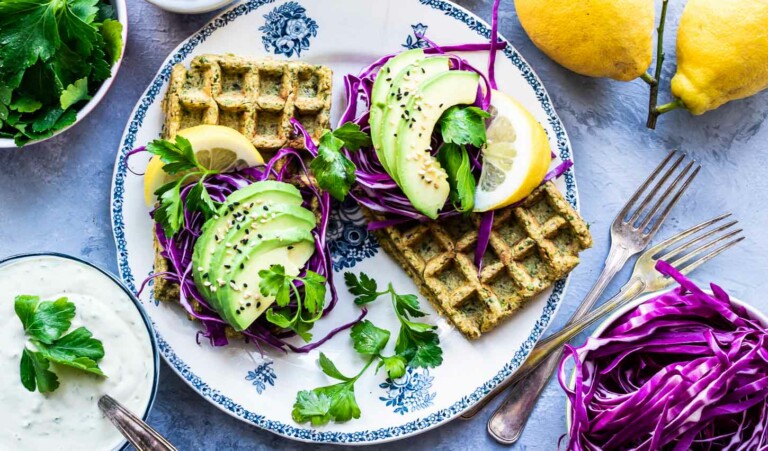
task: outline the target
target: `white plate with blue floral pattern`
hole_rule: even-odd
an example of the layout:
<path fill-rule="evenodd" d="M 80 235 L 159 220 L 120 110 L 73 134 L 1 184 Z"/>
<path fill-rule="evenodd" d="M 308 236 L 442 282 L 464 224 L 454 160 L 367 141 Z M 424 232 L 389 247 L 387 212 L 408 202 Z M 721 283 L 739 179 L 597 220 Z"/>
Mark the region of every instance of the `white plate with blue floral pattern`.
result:
<path fill-rule="evenodd" d="M 505 324 L 477 341 L 469 342 L 422 299 L 429 321 L 437 324 L 445 362 L 436 369 L 409 370 L 401 380 L 387 380 L 385 374 L 369 371 L 356 383 L 356 396 L 363 414 L 360 419 L 316 428 L 291 420 L 291 409 L 298 391 L 333 383 L 317 367 L 317 357 L 322 350 L 346 373 L 355 373 L 365 362 L 353 351 L 348 333 L 342 333 L 309 354 L 260 353 L 253 345 L 236 344 L 218 349 L 195 339 L 198 327 L 176 306 L 155 303 L 147 289 L 140 298 L 154 323 L 161 353 L 169 364 L 196 392 L 220 409 L 241 420 L 289 438 L 306 441 L 359 444 L 382 442 L 407 437 L 450 421 L 482 397 L 519 366 L 549 324 L 563 298 L 567 282 L 563 280 L 535 299 Z M 331 66 L 334 72 L 333 124 L 344 106 L 342 75 L 356 72 L 382 55 L 426 44 L 421 35 L 441 44 L 488 43 L 489 25 L 460 7 L 442 0 L 379 0 L 375 2 L 354 0 L 249 0 L 220 15 L 174 50 L 140 99 L 124 132 L 113 179 L 112 214 L 120 275 L 134 292 L 153 269 L 152 226 L 143 197 L 142 177 L 127 170 L 125 155 L 132 149 L 160 136 L 162 124 L 161 104 L 172 66 L 202 53 L 232 53 L 246 56 L 288 58 Z M 365 272 L 377 278 L 381 285 L 391 281 L 401 293 L 418 293 L 417 288 L 400 267 L 383 252 L 367 229 L 355 204 L 345 203 L 335 213 L 328 232 L 340 301 L 333 313 L 319 322 L 313 331 L 318 338 L 335 326 L 357 317 L 360 312 L 341 283 L 343 271 Z M 540 80 L 510 44 L 497 58 L 496 72 L 500 87 L 523 103 L 545 127 L 553 150 L 560 160 L 573 159 L 569 141 Z M 389 302 L 381 301 L 371 306 L 368 318 L 380 327 L 397 331 L 398 325 Z M 572 206 L 579 207 L 573 168 L 556 182 Z M 485 67 L 488 53 L 467 53 L 462 55 L 477 67 Z M 131 169 L 141 169 L 142 156 L 132 158 Z"/>

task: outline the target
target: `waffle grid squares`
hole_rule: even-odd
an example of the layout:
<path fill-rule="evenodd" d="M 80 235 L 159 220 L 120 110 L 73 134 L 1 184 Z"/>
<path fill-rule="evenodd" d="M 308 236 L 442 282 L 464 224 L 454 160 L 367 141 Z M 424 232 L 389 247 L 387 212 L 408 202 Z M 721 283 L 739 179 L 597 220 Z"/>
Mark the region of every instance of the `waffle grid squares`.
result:
<path fill-rule="evenodd" d="M 331 100 L 332 72 L 329 68 L 295 61 L 257 60 L 230 55 L 199 55 L 192 60 L 188 70 L 182 63 L 174 66 L 163 108 L 165 114 L 164 135 L 165 139 L 173 139 L 179 130 L 202 124 L 214 124 L 227 126 L 238 130 L 251 140 L 255 147 L 266 154 L 267 158 L 283 147 L 305 149 L 303 137 L 294 134 L 290 120 L 293 116 L 302 123 L 316 141 L 324 129 L 329 128 Z"/>
<path fill-rule="evenodd" d="M 376 232 L 382 247 L 401 264 L 416 282 L 423 294 L 469 338 L 477 338 L 495 327 L 534 297 L 572 270 L 579 262 L 578 253 L 593 244 L 587 226 L 566 201 L 552 183 L 548 182 L 537 189 L 520 205 L 497 210 L 488 248 L 480 276 L 473 262 L 481 215 L 475 214 L 469 218 L 458 217 L 407 226 L 394 227 Z M 374 217 L 371 211 L 366 211 L 368 218 Z"/>

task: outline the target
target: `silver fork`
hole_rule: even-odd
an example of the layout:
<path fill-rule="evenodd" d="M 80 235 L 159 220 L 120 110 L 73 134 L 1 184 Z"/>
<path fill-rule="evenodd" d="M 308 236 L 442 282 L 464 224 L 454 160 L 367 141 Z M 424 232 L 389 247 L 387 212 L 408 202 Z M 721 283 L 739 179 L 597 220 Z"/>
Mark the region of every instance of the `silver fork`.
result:
<path fill-rule="evenodd" d="M 544 362 L 548 362 L 547 357 L 561 350 L 564 345 L 595 322 L 644 294 L 658 291 L 669 286 L 674 281 L 655 270 L 656 263 L 660 260 L 665 260 L 683 274 L 687 274 L 744 239 L 741 229 L 732 229 L 738 222 L 734 220 L 722 225 L 722 221 L 731 215 L 727 214 L 697 225 L 662 242 L 643 253 L 636 263 L 630 280 L 621 288 L 619 293 L 599 307 L 560 330 L 537 344 L 527 359 L 514 374 L 512 381 L 520 380 Z M 497 411 L 488 423 L 488 431 L 498 441 L 506 444 L 510 442 L 510 432 L 518 432 L 509 428 L 510 422 L 506 411 Z M 696 234 L 693 238 L 687 239 Z"/>
<path fill-rule="evenodd" d="M 687 155 L 672 150 L 631 197 L 611 225 L 611 246 L 602 272 L 592 288 L 569 320 L 569 324 L 586 314 L 602 294 L 610 282 L 625 264 L 629 258 L 646 248 L 674 206 L 701 169 L 697 162 L 690 161 L 663 191 L 662 188 L 684 162 Z M 509 429 L 516 431 L 509 439 L 509 443 L 514 443 L 522 431 L 539 395 L 554 372 L 562 355 L 562 350 L 554 355 L 527 378 L 521 381 L 511 392 L 494 415 L 503 415 L 509 423 Z M 508 388 L 512 383 L 508 377 L 474 406 L 462 414 L 462 418 L 467 419 L 472 418 L 489 402 Z M 644 193 L 653 185 L 649 192 Z"/>

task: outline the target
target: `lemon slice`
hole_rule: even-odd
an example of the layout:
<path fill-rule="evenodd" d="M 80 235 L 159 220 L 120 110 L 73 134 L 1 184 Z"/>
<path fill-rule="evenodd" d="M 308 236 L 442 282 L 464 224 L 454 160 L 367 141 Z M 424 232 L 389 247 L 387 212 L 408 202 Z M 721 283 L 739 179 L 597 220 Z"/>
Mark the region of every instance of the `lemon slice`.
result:
<path fill-rule="evenodd" d="M 500 208 L 522 200 L 532 192 L 543 180 L 552 161 L 548 139 L 542 127 L 524 107 L 507 94 L 493 90 L 491 100 L 491 117 L 487 132 L 487 144 L 482 153 L 483 167 L 476 191 L 474 211 L 481 212 Z"/>
<path fill-rule="evenodd" d="M 188 139 L 200 164 L 209 169 L 225 172 L 264 164 L 263 159 L 258 151 L 246 137 L 236 130 L 225 126 L 213 125 L 200 125 L 179 131 L 178 134 Z M 152 206 L 156 199 L 154 192 L 160 187 L 184 175 L 184 173 L 169 175 L 163 169 L 164 164 L 156 154 L 149 162 L 144 175 L 144 191 L 146 204 Z"/>

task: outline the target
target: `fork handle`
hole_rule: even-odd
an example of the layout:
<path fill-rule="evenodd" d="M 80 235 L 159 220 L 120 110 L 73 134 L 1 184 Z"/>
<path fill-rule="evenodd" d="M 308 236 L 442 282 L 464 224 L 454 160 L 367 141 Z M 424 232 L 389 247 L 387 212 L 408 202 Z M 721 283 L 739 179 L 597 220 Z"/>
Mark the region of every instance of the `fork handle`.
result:
<path fill-rule="evenodd" d="M 602 294 L 610 282 L 634 253 L 621 243 L 612 246 L 606 259 L 604 269 L 587 295 L 568 321 L 567 325 L 587 313 Z M 461 419 L 471 419 L 491 401 L 508 388 L 514 382 L 511 378 L 518 374 L 519 370 L 512 376 L 504 380 L 473 406 L 461 415 Z M 538 395 L 553 372 L 549 372 L 547 377 L 541 381 L 539 388 L 532 391 L 525 390 L 532 399 L 524 402 L 530 406 L 526 409 L 517 413 L 527 418 L 532 410 Z M 524 420 L 520 429 L 525 426 Z M 506 401 L 500 409 L 506 406 Z"/>
<path fill-rule="evenodd" d="M 619 293 L 591 312 L 541 341 L 535 346 L 528 358 L 518 369 L 512 379 L 513 382 L 517 382 L 524 376 L 537 367 L 549 356 L 554 352 L 559 350 L 572 339 L 599 320 L 635 299 L 646 290 L 646 283 L 638 277 L 634 277 L 624 286 Z"/>
<path fill-rule="evenodd" d="M 632 278 L 619 293 L 593 312 L 569 324 L 561 330 L 536 345 L 528 358 L 510 380 L 511 385 L 516 383 L 505 400 L 488 421 L 488 433 L 501 444 L 513 444 L 518 440 L 524 429 L 538 398 L 552 375 L 557 369 L 564 352 L 562 346 L 602 317 L 636 298 L 645 291 L 646 284 L 637 278 Z"/>

